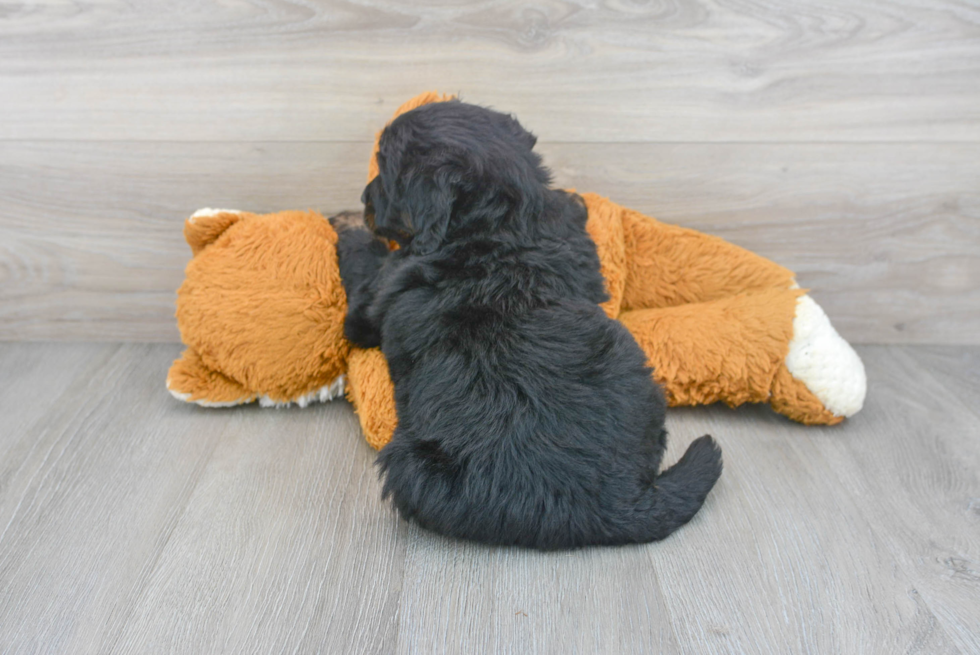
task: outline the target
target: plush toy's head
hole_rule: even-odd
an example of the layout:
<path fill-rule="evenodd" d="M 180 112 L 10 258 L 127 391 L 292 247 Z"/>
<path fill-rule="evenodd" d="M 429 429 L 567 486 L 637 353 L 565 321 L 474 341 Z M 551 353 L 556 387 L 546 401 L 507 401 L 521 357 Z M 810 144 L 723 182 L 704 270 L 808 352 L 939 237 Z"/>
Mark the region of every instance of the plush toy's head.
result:
<path fill-rule="evenodd" d="M 194 256 L 186 269 L 186 279 L 177 293 L 177 321 L 186 350 L 168 372 L 167 387 L 176 398 L 208 407 L 232 406 L 257 401 L 268 406 L 329 400 L 343 395 L 351 346 L 342 333 L 347 301 L 340 278 L 336 252 L 337 235 L 330 223 L 316 212 L 286 211 L 263 216 L 234 210 L 207 209 L 197 212 L 185 222 L 184 234 Z M 401 105 L 391 119 L 424 104 L 452 99 L 448 94 L 424 93 Z M 368 182 L 377 175 L 377 140 L 370 161 Z"/>
<path fill-rule="evenodd" d="M 194 255 L 186 270 L 186 279 L 178 291 L 177 317 L 182 339 L 188 348 L 170 370 L 166 386 L 179 399 L 210 406 L 234 405 L 258 400 L 267 405 L 327 400 L 342 394 L 350 344 L 343 338 L 343 321 L 346 311 L 346 299 L 340 279 L 335 247 L 338 236 L 327 220 L 315 212 L 288 211 L 265 215 L 225 210 L 201 210 L 185 222 L 185 235 Z"/>

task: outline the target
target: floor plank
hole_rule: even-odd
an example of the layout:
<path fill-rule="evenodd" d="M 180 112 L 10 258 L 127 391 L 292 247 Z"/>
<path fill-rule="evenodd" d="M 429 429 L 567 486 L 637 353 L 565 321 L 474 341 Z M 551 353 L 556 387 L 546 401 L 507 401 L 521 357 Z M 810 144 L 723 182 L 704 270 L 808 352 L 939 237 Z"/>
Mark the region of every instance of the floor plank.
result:
<path fill-rule="evenodd" d="M 654 545 L 553 554 L 491 548 L 444 539 L 400 522 L 380 498 L 372 452 L 360 439 L 355 417 L 345 402 L 289 410 L 203 410 L 176 402 L 162 388 L 163 371 L 177 351 L 173 345 L 0 344 L 0 643 L 2 652 L 229 652 L 386 652 L 971 653 L 980 649 L 980 524 L 977 507 L 980 442 L 974 410 L 976 347 L 862 347 L 871 382 L 868 404 L 858 416 L 833 429 L 795 426 L 765 408 L 689 408 L 669 413 L 672 459 L 696 436 L 710 431 L 724 446 L 726 471 L 700 514 L 673 537 Z"/>
<path fill-rule="evenodd" d="M 546 554 L 457 543 L 412 527 L 405 565 L 404 591 L 399 628 L 399 652 L 577 653 L 596 652 L 669 653 L 680 651 L 681 642 L 670 623 L 668 609 L 658 577 L 643 547 Z"/>
<path fill-rule="evenodd" d="M 980 652 L 980 612 L 974 604 L 980 596 L 980 474 L 980 422 L 973 410 L 977 397 L 968 405 L 928 373 L 940 363 L 927 349 L 911 349 L 896 346 L 862 349 L 869 376 L 869 393 L 876 399 L 854 421 L 877 431 L 877 439 L 853 438 L 818 445 L 804 439 L 793 442 L 809 461 L 819 456 L 842 489 L 861 500 L 863 517 L 912 580 L 910 594 L 931 609 L 955 645 L 965 653 Z M 961 379 L 969 374 L 969 368 L 953 367 L 952 379 Z M 976 354 L 976 348 L 963 350 Z"/>
<path fill-rule="evenodd" d="M 676 2 L 539 2 L 531 6 L 505 1 L 399 4 L 334 0 L 129 3 L 101 0 L 83 3 L 24 2 L 8 6 L 0 28 L 0 139 L 249 140 L 348 140 L 372 133 L 404 99 L 431 88 L 464 93 L 468 99 L 519 113 L 549 141 L 631 142 L 674 141 L 980 141 L 980 13 L 974 3 L 959 0 L 781 1 L 684 0 Z"/>
<path fill-rule="evenodd" d="M 395 646 L 407 528 L 380 499 L 372 451 L 360 437 L 355 415 L 344 401 L 305 409 L 265 410 L 255 407 L 233 410 L 242 422 L 237 432 L 220 443 L 133 609 L 133 614 L 112 652 L 225 653 L 392 653 Z"/>
<path fill-rule="evenodd" d="M 33 426 L 49 414 L 51 403 L 55 402 L 75 384 L 90 377 L 118 347 L 107 344 L 50 344 L 42 348 L 31 343 L 3 343 L 0 352 L 0 453 L 6 454 L 0 465 L 0 480 L 9 480 L 15 466 L 19 466 L 26 456 L 13 454 L 19 449 L 32 449 L 35 444 L 23 435 L 35 432 Z"/>
<path fill-rule="evenodd" d="M 905 355 L 913 360 L 925 374 L 943 385 L 947 392 L 958 399 L 962 405 L 980 417 L 980 363 L 980 348 L 972 347 L 953 347 L 938 345 L 933 345 L 902 351 Z M 980 444 L 967 442 L 968 449 Z"/>
<path fill-rule="evenodd" d="M 856 421 L 835 429 L 809 428 L 792 424 L 763 407 L 746 407 L 734 412 L 722 406 L 672 412 L 673 435 L 687 441 L 701 433 L 712 433 L 725 450 L 725 474 L 704 511 L 687 529 L 685 539 L 669 539 L 648 554 L 664 586 L 673 624 L 691 653 L 803 653 L 807 652 L 916 653 L 958 652 L 931 609 L 910 595 L 909 575 L 898 566 L 898 559 L 884 548 L 884 541 L 867 526 L 861 500 L 840 492 L 824 462 L 800 457 L 794 447 L 795 440 L 831 441 L 880 438 L 871 427 Z"/>
<path fill-rule="evenodd" d="M 44 345 L 35 372 L 14 377 L 15 384 L 33 390 L 36 397 L 22 407 L 43 407 L 44 417 L 11 440 L 5 437 L 0 459 L 6 480 L 0 499 L 0 605 L 1 643 L 5 652 L 95 652 L 107 645 L 107 638 L 121 629 L 148 574 L 153 570 L 187 498 L 222 433 L 235 427 L 217 414 L 195 417 L 169 401 L 161 390 L 160 373 L 177 353 L 175 346 L 77 346 L 82 352 L 94 350 L 98 364 L 73 375 L 63 367 L 65 347 Z M 54 381 L 66 374 L 72 382 L 61 396 L 44 397 L 34 377 Z M 3 345 L 3 359 L 8 352 L 22 347 Z"/>
<path fill-rule="evenodd" d="M 177 352 L 174 346 L 86 346 L 73 347 L 83 355 L 99 350 L 103 360 L 93 376 L 76 375 L 63 395 L 41 404 L 51 417 L 23 433 L 0 453 L 4 484 L 0 490 L 0 649 L 4 652 L 268 652 L 287 643 L 305 653 L 321 647 L 330 652 L 391 652 L 396 617 L 403 544 L 395 540 L 406 529 L 379 500 L 371 451 L 358 436 L 356 420 L 345 402 L 306 410 L 261 411 L 255 407 L 214 412 L 175 402 L 163 388 L 161 375 Z M 35 372 L 50 380 L 62 374 L 65 345 L 3 345 L 0 351 L 4 371 L 33 351 L 36 368 L 13 378 L 15 386 L 40 388 Z"/>
<path fill-rule="evenodd" d="M 980 145 L 912 144 L 543 144 L 539 146 L 561 185 L 596 192 L 665 220 L 716 234 L 792 268 L 827 311 L 844 337 L 857 342 L 976 343 L 980 328 Z M 182 237 L 182 220 L 200 206 L 238 207 L 255 211 L 312 207 L 328 212 L 358 206 L 369 144 L 279 143 L 0 143 L 0 289 L 0 339 L 71 339 L 177 341 L 172 301 L 190 253 Z"/>

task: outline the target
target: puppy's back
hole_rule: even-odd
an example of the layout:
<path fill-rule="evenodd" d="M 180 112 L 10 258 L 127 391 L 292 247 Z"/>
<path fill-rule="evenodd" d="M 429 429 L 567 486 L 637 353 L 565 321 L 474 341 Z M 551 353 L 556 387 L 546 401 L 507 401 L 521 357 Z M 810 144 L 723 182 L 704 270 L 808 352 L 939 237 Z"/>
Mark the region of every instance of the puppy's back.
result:
<path fill-rule="evenodd" d="M 596 305 L 579 301 L 560 301 L 501 327 L 496 339 L 464 344 L 458 333 L 441 348 L 418 361 L 408 380 L 403 381 L 399 433 L 378 459 L 386 476 L 385 489 L 402 515 L 438 532 L 487 543 L 520 545 L 546 549 L 648 541 L 665 537 L 692 517 L 721 472 L 720 452 L 709 438 L 693 446 L 689 456 L 663 475 L 662 484 L 655 478 L 667 437 L 663 426 L 665 403 L 635 342 L 623 326 L 607 318 Z"/>

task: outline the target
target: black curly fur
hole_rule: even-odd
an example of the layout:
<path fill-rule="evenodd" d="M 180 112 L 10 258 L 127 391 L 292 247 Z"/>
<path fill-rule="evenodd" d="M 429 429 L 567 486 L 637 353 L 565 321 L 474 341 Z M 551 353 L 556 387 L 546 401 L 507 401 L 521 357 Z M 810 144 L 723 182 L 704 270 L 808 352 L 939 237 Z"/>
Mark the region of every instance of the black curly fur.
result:
<path fill-rule="evenodd" d="M 510 116 L 456 101 L 427 105 L 400 116 L 383 132 L 378 159 L 381 174 L 364 189 L 365 219 L 377 235 L 397 240 L 402 248 L 391 253 L 365 229 L 340 229 L 339 256 L 350 309 L 344 331 L 355 345 L 383 347 L 395 386 L 398 426 L 391 441 L 379 455 L 385 491 L 403 517 L 439 533 L 491 544 L 511 544 L 546 549 L 651 541 L 664 538 L 693 517 L 722 472 L 721 451 L 709 435 L 695 440 L 678 463 L 657 475 L 666 442 L 664 399 L 636 342 L 621 324 L 608 318 L 597 304 L 607 299 L 596 250 L 585 229 L 586 211 L 580 197 L 549 188 L 549 174 L 532 150 L 536 139 Z"/>

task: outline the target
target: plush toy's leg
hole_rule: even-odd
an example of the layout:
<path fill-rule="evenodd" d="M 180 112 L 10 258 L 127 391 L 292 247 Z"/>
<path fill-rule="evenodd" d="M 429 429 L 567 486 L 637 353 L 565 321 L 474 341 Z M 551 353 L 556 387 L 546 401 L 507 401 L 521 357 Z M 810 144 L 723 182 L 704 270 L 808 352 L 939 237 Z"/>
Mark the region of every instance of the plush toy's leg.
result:
<path fill-rule="evenodd" d="M 654 370 L 654 377 L 664 386 L 670 405 L 697 405 L 721 401 L 733 406 L 748 402 L 762 402 L 769 399 L 772 382 L 785 357 L 792 334 L 792 323 L 796 298 L 802 291 L 786 290 L 769 290 L 755 294 L 745 294 L 702 303 L 693 303 L 658 309 L 642 309 L 622 313 L 619 319 L 630 331 L 646 354 Z"/>
<path fill-rule="evenodd" d="M 191 402 L 207 407 L 225 407 L 248 403 L 256 400 L 256 394 L 249 391 L 233 380 L 207 366 L 197 352 L 192 348 L 187 348 L 178 360 L 173 363 L 168 373 L 166 386 L 174 397 L 185 402 Z"/>
<path fill-rule="evenodd" d="M 348 358 L 348 374 L 347 397 L 354 406 L 367 442 L 374 448 L 379 450 L 390 441 L 394 432 L 397 422 L 393 384 L 390 377 L 386 360 L 380 349 L 368 349 L 352 348 Z"/>
<path fill-rule="evenodd" d="M 770 289 L 711 301 L 657 309 L 642 309 L 623 313 L 619 317 L 645 351 L 656 378 L 663 386 L 671 405 L 697 405 L 721 401 L 733 407 L 746 402 L 770 402 L 776 411 L 796 421 L 809 424 L 835 424 L 859 410 L 864 397 L 865 377 L 859 358 L 837 334 L 826 320 L 814 315 L 816 304 L 799 289 Z"/>
<path fill-rule="evenodd" d="M 804 423 L 833 424 L 860 410 L 867 384 L 860 358 L 836 332 L 818 305 L 797 288 L 792 272 L 760 256 L 711 235 L 663 223 L 594 194 L 585 194 L 590 231 L 597 243 L 611 296 L 623 298 L 619 307 L 607 312 L 625 322 L 646 352 L 674 405 L 722 402 L 732 405 L 769 400 L 778 412 Z M 622 230 L 608 228 L 619 220 Z"/>
<path fill-rule="evenodd" d="M 670 307 L 691 303 L 704 302 L 774 288 L 786 289 L 794 285 L 794 273 L 763 257 L 711 235 L 663 223 L 635 211 L 625 208 L 594 194 L 584 194 L 592 223 L 593 215 L 619 215 L 622 225 L 624 278 L 622 282 L 622 310 Z"/>
<path fill-rule="evenodd" d="M 797 307 L 810 308 L 812 301 L 799 289 L 768 290 L 753 294 L 746 294 L 714 301 L 659 309 L 635 310 L 620 315 L 620 319 L 642 346 L 672 406 L 706 404 L 721 401 L 733 406 L 748 402 L 770 402 L 776 411 L 796 421 L 809 424 L 836 424 L 859 408 L 863 394 L 863 369 L 858 358 L 850 358 L 837 342 L 838 356 L 828 356 L 827 342 L 833 343 L 821 322 L 812 318 L 809 311 L 797 312 Z M 352 349 L 349 358 L 347 397 L 353 403 L 368 444 L 378 450 L 390 441 L 397 423 L 393 388 L 385 358 L 379 349 Z M 788 350 L 798 356 L 817 356 L 814 361 L 826 362 L 828 366 L 814 366 L 815 371 L 845 370 L 841 361 L 854 369 L 858 384 L 844 382 L 818 387 L 818 391 L 833 391 L 850 400 L 850 406 L 825 402 L 806 386 L 813 377 L 795 378 L 787 368 Z M 794 332 L 811 336 L 793 340 Z M 836 414 L 827 407 L 847 410 Z"/>

